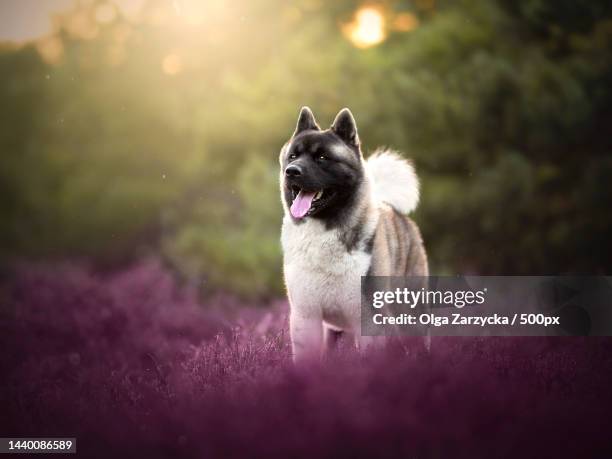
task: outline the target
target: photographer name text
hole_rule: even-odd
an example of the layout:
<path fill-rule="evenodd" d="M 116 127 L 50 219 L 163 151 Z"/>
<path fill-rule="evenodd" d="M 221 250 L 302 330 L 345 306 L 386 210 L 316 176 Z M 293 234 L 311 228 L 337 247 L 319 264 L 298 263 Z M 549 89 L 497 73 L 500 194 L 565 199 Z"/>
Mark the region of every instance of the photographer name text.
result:
<path fill-rule="evenodd" d="M 379 325 L 427 325 L 436 327 L 440 327 L 448 325 L 471 326 L 513 326 L 517 324 L 522 326 L 527 325 L 546 326 L 559 325 L 559 317 L 542 314 L 525 313 L 521 314 L 516 313 L 511 316 L 496 314 L 485 316 L 470 316 L 459 313 L 452 313 L 450 317 L 446 316 L 440 316 L 430 313 L 413 314 L 411 313 L 404 313 L 394 316 L 386 316 L 381 313 L 373 315 L 372 319 L 374 324 Z"/>

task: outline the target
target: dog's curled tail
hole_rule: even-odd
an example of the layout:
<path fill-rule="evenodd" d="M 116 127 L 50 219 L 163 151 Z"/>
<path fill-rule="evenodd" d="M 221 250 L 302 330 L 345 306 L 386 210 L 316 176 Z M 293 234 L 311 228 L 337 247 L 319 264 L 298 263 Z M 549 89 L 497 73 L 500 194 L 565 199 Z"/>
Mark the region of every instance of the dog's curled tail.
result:
<path fill-rule="evenodd" d="M 403 214 L 407 214 L 416 209 L 419 201 L 419 181 L 412 164 L 408 161 L 402 158 L 398 153 L 391 150 L 383 149 L 378 149 L 366 160 L 366 166 L 373 184 L 373 190 L 376 197 L 379 201 L 384 201 Z"/>

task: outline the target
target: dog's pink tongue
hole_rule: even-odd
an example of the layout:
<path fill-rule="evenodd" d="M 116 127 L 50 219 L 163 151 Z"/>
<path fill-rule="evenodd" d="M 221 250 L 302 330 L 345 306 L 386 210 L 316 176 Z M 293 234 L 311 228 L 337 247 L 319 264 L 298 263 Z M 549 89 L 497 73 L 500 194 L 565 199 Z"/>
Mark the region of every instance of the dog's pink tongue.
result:
<path fill-rule="evenodd" d="M 301 189 L 297 196 L 294 200 L 290 208 L 290 211 L 293 217 L 300 219 L 304 217 L 310 208 L 316 192 L 306 192 Z"/>

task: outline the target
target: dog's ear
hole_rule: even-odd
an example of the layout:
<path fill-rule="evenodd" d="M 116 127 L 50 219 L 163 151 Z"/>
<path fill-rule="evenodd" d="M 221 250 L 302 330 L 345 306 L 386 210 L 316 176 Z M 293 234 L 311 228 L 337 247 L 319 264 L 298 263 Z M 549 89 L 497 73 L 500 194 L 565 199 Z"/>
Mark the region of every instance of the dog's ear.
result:
<path fill-rule="evenodd" d="M 314 116 L 312 112 L 309 107 L 305 106 L 301 109 L 295 131 L 293 135 L 294 136 L 304 131 L 309 130 L 320 130 L 320 128 L 317 124 Z"/>
<path fill-rule="evenodd" d="M 359 146 L 359 139 L 356 124 L 352 114 L 348 108 L 343 108 L 337 115 L 330 129 L 339 136 L 343 141 L 349 145 L 357 147 Z"/>

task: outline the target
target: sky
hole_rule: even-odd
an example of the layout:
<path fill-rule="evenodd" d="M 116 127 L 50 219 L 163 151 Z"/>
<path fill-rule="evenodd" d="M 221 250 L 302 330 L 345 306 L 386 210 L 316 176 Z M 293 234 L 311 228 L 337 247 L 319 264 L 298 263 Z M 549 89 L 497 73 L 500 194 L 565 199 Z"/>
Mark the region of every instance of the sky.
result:
<path fill-rule="evenodd" d="M 84 3 L 90 3 L 94 0 L 0 0 L 0 41 L 22 42 L 35 39 L 49 34 L 53 29 L 53 13 L 65 12 L 75 6 L 77 2 Z M 128 14 L 139 8 L 144 0 L 114 0 L 113 3 L 119 6 L 123 12 Z"/>
<path fill-rule="evenodd" d="M 36 38 L 48 34 L 52 29 L 51 13 L 60 11 L 64 11 L 68 9 L 74 4 L 74 0 L 0 0 L 0 40 L 20 42 Z"/>

